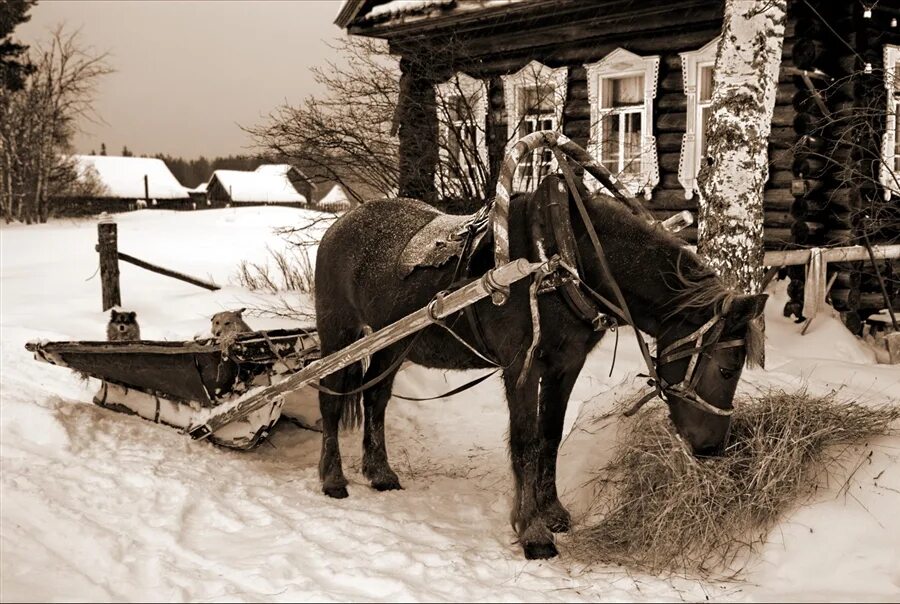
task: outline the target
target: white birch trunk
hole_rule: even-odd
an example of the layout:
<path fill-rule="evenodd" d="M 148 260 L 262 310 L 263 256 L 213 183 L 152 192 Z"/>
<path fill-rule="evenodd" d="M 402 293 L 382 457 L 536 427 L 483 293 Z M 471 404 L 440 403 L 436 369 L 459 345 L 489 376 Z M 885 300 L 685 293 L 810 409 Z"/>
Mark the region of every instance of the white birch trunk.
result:
<path fill-rule="evenodd" d="M 699 173 L 700 207 L 698 251 L 730 287 L 750 293 L 757 293 L 760 287 L 764 252 L 763 237 L 763 190 L 768 177 L 768 145 L 785 30 L 786 0 L 726 0 L 723 30 L 716 57 L 706 160 Z"/>

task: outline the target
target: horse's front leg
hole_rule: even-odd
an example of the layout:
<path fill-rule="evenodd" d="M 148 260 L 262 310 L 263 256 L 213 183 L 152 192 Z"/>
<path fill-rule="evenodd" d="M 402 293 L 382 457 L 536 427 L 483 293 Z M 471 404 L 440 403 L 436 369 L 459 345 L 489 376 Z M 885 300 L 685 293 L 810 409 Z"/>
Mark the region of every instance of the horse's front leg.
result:
<path fill-rule="evenodd" d="M 537 491 L 539 510 L 551 532 L 568 532 L 572 517 L 559 500 L 556 483 L 556 471 L 558 450 L 560 444 L 567 405 L 584 360 L 575 367 L 568 367 L 564 369 L 547 371 L 541 380 L 540 395 L 540 415 L 541 447 L 539 478 Z"/>
<path fill-rule="evenodd" d="M 364 411 L 365 415 L 362 470 L 365 477 L 370 480 L 372 487 L 380 491 L 402 489 L 397 475 L 390 467 L 387 456 L 384 429 L 386 407 L 391 396 L 393 384 L 398 368 L 394 368 L 380 381 L 364 392 Z M 363 381 L 372 379 L 389 370 L 401 352 L 396 346 L 378 352 L 373 355 L 370 367 Z"/>
<path fill-rule="evenodd" d="M 515 482 L 515 495 L 512 513 L 512 521 L 527 559 L 539 559 L 555 557 L 558 553 L 553 541 L 553 536 L 540 512 L 538 498 L 541 449 L 541 438 L 539 433 L 538 398 L 539 372 L 533 367 L 521 387 L 517 387 L 518 370 L 518 363 L 503 372 L 510 415 L 510 453 Z"/>

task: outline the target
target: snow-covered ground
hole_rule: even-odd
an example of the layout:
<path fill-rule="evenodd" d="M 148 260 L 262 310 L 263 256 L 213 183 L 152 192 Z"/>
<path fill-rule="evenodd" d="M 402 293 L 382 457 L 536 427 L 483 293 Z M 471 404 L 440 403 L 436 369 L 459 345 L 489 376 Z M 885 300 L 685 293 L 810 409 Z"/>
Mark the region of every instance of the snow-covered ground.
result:
<path fill-rule="evenodd" d="M 644 576 L 613 567 L 583 568 L 564 555 L 551 561 L 525 561 L 508 522 L 511 482 L 506 453 L 506 413 L 498 382 L 491 380 L 456 398 L 426 403 L 393 402 L 388 412 L 388 449 L 405 491 L 374 493 L 360 474 L 360 435 L 346 435 L 342 442 L 351 498 L 339 501 L 324 498 L 317 480 L 318 434 L 286 426 L 255 452 L 234 452 L 191 440 L 176 431 L 89 404 L 97 383 L 84 384 L 66 370 L 34 362 L 23 346 L 27 340 L 103 339 L 107 315 L 101 311 L 93 221 L 56 221 L 43 225 L 0 227 L 0 371 L 0 600 L 107 600 L 528 601 L 667 600 L 897 600 L 900 592 L 900 436 L 868 442 L 872 455 L 857 469 L 847 489 L 841 476 L 772 532 L 770 544 L 740 582 L 718 583 Z M 208 330 L 210 316 L 221 309 L 260 305 L 260 297 L 233 284 L 240 260 L 262 261 L 283 244 L 271 228 L 301 223 L 304 213 L 290 208 L 257 207 L 186 213 L 143 211 L 117 216 L 121 251 L 229 286 L 214 294 L 122 263 L 123 307 L 137 311 L 144 339 L 185 340 Z M 776 286 L 767 314 L 769 371 L 746 372 L 742 388 L 802 387 L 880 402 L 900 399 L 900 367 L 874 364 L 874 355 L 830 317 L 818 317 L 805 337 L 781 313 L 784 286 Z M 633 390 L 640 359 L 632 340 L 622 331 L 614 376 L 606 378 L 612 354 L 612 338 L 593 353 L 573 396 L 560 463 L 561 498 L 577 516 L 591 495 L 584 484 L 605 459 L 618 418 L 603 429 L 596 422 L 619 393 Z M 431 395 L 473 377 L 408 366 L 397 380 L 396 392 L 413 396 Z M 256 329 L 289 326 L 282 319 L 247 318 Z M 847 475 L 863 460 L 862 452 L 848 461 Z"/>

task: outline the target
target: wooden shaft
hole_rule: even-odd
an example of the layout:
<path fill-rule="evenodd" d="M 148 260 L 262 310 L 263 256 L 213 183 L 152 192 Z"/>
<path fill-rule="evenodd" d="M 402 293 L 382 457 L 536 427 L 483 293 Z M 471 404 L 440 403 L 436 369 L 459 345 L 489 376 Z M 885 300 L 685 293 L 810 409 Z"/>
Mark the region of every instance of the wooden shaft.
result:
<path fill-rule="evenodd" d="M 785 250 L 765 252 L 764 266 L 780 266 L 801 265 L 809 263 L 810 250 Z M 827 262 L 839 262 L 860 261 L 869 259 L 869 254 L 864 246 L 850 246 L 846 247 L 828 249 L 823 252 L 824 257 Z M 872 250 L 875 259 L 895 259 L 900 258 L 900 244 L 896 245 L 874 246 Z"/>
<path fill-rule="evenodd" d="M 102 295 L 102 309 L 105 311 L 115 306 L 119 306 L 121 302 L 118 261 L 117 256 L 117 226 L 115 222 L 105 220 L 98 223 L 98 241 L 97 250 L 99 255 Z"/>
<path fill-rule="evenodd" d="M 175 271 L 161 267 L 139 259 L 124 253 L 117 252 L 118 259 L 156 273 L 189 283 L 213 291 L 221 289 L 218 285 Z"/>
<path fill-rule="evenodd" d="M 342 349 L 314 362 L 275 385 L 255 390 L 235 401 L 216 408 L 203 425 L 192 427 L 189 432 L 193 438 L 203 438 L 227 424 L 245 417 L 250 413 L 275 401 L 284 394 L 297 389 L 312 381 L 346 367 L 387 347 L 432 324 L 435 319 L 445 318 L 490 295 L 499 288 L 506 288 L 543 267 L 544 263 L 531 263 L 521 258 L 490 271 L 482 278 L 444 296 L 439 296 L 429 305 L 365 337 Z"/>

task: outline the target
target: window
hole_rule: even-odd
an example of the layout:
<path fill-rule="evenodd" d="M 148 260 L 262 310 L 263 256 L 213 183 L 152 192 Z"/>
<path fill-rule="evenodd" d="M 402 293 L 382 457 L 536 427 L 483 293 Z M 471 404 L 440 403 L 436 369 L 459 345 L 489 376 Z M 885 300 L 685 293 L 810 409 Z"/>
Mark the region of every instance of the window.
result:
<path fill-rule="evenodd" d="M 647 198 L 659 180 L 655 141 L 652 132 L 652 116 L 659 62 L 659 56 L 642 57 L 619 48 L 597 63 L 587 65 L 591 118 L 590 152 L 634 194 L 643 191 Z M 586 182 L 595 189 L 599 184 L 595 179 L 586 176 Z"/>
<path fill-rule="evenodd" d="M 691 199 L 695 193 L 697 185 L 696 181 L 702 161 L 706 154 L 706 131 L 709 120 L 713 86 L 713 69 L 719 38 L 716 38 L 698 50 L 681 54 L 684 92 L 687 97 L 686 131 L 683 137 L 679 168 L 679 181 L 684 189 L 686 199 Z"/>
<path fill-rule="evenodd" d="M 556 130 L 560 129 L 566 90 L 567 68 L 552 69 L 534 60 L 517 73 L 503 77 L 504 94 L 507 111 L 507 150 L 522 137 L 539 130 Z M 513 181 L 513 188 L 518 191 L 530 191 L 535 189 L 543 177 L 555 171 L 557 167 L 555 157 L 550 149 L 540 148 L 522 158 L 517 166 Z"/>
<path fill-rule="evenodd" d="M 884 45 L 884 62 L 885 84 L 887 103 L 887 117 L 882 149 L 882 163 L 880 173 L 880 179 L 884 189 L 885 200 L 890 200 L 893 194 L 900 194 L 900 46 Z"/>
<path fill-rule="evenodd" d="M 437 189 L 443 196 L 478 196 L 486 194 L 488 177 L 486 173 L 488 163 L 485 131 L 487 111 L 487 96 L 484 82 L 458 72 L 448 82 L 438 85 L 436 92 L 436 102 L 439 125 L 440 164 L 435 176 Z"/>

